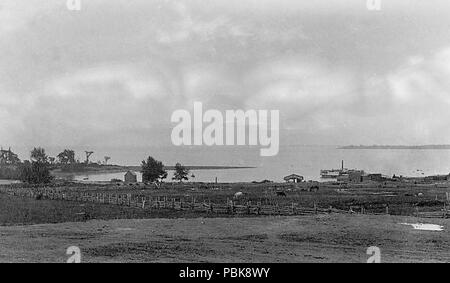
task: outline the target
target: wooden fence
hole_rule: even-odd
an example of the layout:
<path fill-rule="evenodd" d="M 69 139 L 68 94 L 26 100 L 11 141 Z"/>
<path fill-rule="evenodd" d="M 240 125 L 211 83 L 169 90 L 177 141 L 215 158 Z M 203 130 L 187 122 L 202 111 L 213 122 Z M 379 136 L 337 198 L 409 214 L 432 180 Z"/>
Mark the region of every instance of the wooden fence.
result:
<path fill-rule="evenodd" d="M 244 204 L 238 204 L 230 199 L 226 203 L 198 202 L 193 196 L 188 200 L 182 197 L 151 196 L 139 194 L 125 193 L 110 193 L 88 192 L 69 190 L 62 188 L 30 188 L 0 187 L 0 193 L 3 193 L 15 196 L 40 199 L 70 201 L 117 205 L 132 207 L 146 210 L 159 209 L 168 209 L 180 211 L 188 211 L 208 213 L 240 215 L 307 215 L 331 213 L 341 213 L 383 215 L 389 214 L 389 208 L 387 205 L 384 211 L 376 213 L 368 212 L 364 207 L 358 206 L 351 206 L 349 210 L 344 210 L 331 207 L 325 208 L 318 207 L 315 203 L 313 207 L 302 207 L 295 203 L 283 206 L 275 205 L 270 205 L 248 202 Z M 418 207 L 414 216 L 428 218 L 447 218 L 450 214 L 445 206 L 442 211 L 432 212 L 420 212 Z"/>
<path fill-rule="evenodd" d="M 247 202 L 246 204 L 238 204 L 232 200 L 225 203 L 197 202 L 195 198 L 186 199 L 178 197 L 153 196 L 134 194 L 82 192 L 76 191 L 67 191 L 63 189 L 53 188 L 14 188 L 0 187 L 0 193 L 4 193 L 15 196 L 39 199 L 87 202 L 105 204 L 119 205 L 149 210 L 154 209 L 168 209 L 180 211 L 190 211 L 208 213 L 224 214 L 243 215 L 306 215 L 324 213 L 350 213 L 350 211 L 345 211 L 330 207 L 328 208 L 320 208 L 316 206 L 311 208 L 301 207 L 294 203 L 288 206 L 270 205 L 264 205 L 260 203 Z"/>

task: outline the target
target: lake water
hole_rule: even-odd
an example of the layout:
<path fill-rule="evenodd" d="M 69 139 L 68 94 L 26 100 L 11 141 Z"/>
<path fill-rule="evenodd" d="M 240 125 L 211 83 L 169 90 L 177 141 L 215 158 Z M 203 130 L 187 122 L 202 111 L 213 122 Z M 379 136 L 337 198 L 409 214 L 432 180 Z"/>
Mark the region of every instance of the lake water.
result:
<path fill-rule="evenodd" d="M 116 164 L 137 165 L 146 156 L 150 155 L 168 165 L 173 165 L 177 162 L 187 165 L 204 165 L 253 166 L 257 168 L 245 169 L 207 170 L 198 170 L 191 172 L 196 176 L 191 180 L 203 182 L 214 182 L 215 178 L 220 182 L 241 182 L 260 181 L 266 179 L 276 181 L 282 181 L 283 177 L 289 174 L 294 173 L 304 176 L 307 180 L 320 180 L 320 169 L 340 168 L 341 159 L 345 161 L 345 167 L 365 170 L 370 173 L 381 173 L 387 175 L 420 176 L 440 174 L 448 174 L 450 170 L 450 150 L 408 150 L 404 149 L 390 150 L 336 149 L 336 146 L 290 146 L 280 147 L 279 155 L 272 157 L 259 157 L 259 148 L 253 147 L 228 147 L 176 147 L 154 148 L 97 149 L 96 153 L 100 156 L 107 155 L 112 157 L 112 162 Z M 109 181 L 114 178 L 123 179 L 123 172 L 88 176 L 84 175 L 76 176 L 78 181 L 89 177 L 89 181 Z M 173 176 L 170 170 L 168 180 Z M 137 180 L 141 180 L 140 173 Z"/>

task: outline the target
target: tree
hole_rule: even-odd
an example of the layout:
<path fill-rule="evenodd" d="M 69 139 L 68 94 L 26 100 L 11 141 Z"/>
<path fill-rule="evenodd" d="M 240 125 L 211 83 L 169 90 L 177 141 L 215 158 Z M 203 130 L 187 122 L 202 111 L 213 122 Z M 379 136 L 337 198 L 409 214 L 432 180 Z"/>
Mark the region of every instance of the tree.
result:
<path fill-rule="evenodd" d="M 160 161 L 155 160 L 153 157 L 149 156 L 146 161 L 142 161 L 141 169 L 142 177 L 143 182 L 155 182 L 159 181 L 160 183 L 163 179 L 167 178 L 167 172 L 165 171 L 163 163 Z"/>
<path fill-rule="evenodd" d="M 48 157 L 48 159 L 51 165 L 53 165 L 55 162 L 56 158 L 54 157 Z"/>
<path fill-rule="evenodd" d="M 34 184 L 38 184 L 49 183 L 53 178 L 50 173 L 48 166 L 49 165 L 48 161 L 49 159 L 45 152 L 45 149 L 39 147 L 35 148 L 31 151 L 30 157 L 31 161 L 25 161 L 21 164 L 19 168 L 19 172 L 20 180 L 30 183 Z"/>
<path fill-rule="evenodd" d="M 39 184 L 50 183 L 53 178 L 50 174 L 47 164 L 42 162 L 36 162 L 24 161 L 20 166 L 19 172 L 20 170 L 19 176 L 21 181 L 33 184 Z"/>
<path fill-rule="evenodd" d="M 188 181 L 189 170 L 185 167 L 183 166 L 179 163 L 178 162 L 175 166 L 175 170 L 174 175 L 172 179 L 175 180 L 179 180 L 177 181 L 181 182 L 184 180 Z"/>
<path fill-rule="evenodd" d="M 12 165 L 20 163 L 20 158 L 19 160 L 18 155 L 11 151 L 10 147 L 8 150 L 6 150 L 0 149 L 0 165 L 6 164 L 7 165 Z"/>
<path fill-rule="evenodd" d="M 69 149 L 65 149 L 65 150 L 57 155 L 57 157 L 60 163 L 63 164 L 72 164 L 76 163 L 75 158 L 75 153 L 74 151 Z"/>
<path fill-rule="evenodd" d="M 45 149 L 38 147 L 39 148 L 35 148 L 31 151 L 31 155 L 30 157 L 33 162 L 44 163 L 48 163 L 48 157 L 45 152 Z"/>

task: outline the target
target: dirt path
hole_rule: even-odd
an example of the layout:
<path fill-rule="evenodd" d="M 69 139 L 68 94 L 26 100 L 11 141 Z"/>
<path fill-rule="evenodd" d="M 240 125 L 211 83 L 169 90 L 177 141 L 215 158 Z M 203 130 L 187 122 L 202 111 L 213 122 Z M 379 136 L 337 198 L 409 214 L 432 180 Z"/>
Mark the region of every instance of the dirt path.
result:
<path fill-rule="evenodd" d="M 116 220 L 104 221 L 96 220 L 83 223 L 68 223 L 25 226 L 0 227 L 0 262 L 65 262 L 68 257 L 65 253 L 68 246 L 77 246 L 81 249 L 83 262 L 367 262 L 366 250 L 370 246 L 378 246 L 381 250 L 381 261 L 386 262 L 417 262 L 450 261 L 450 250 L 449 221 L 438 219 L 429 220 L 423 219 L 419 222 L 443 225 L 445 231 L 419 231 L 401 223 L 418 223 L 416 218 L 386 216 L 350 215 L 333 215 L 293 217 L 167 219 Z"/>

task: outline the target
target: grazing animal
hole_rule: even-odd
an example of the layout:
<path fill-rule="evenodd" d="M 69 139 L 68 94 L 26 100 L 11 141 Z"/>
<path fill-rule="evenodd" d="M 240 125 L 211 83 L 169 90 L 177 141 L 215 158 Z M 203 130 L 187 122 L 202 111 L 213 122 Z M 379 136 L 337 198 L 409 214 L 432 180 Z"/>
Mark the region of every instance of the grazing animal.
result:
<path fill-rule="evenodd" d="M 276 192 L 277 196 L 281 196 L 286 197 L 286 193 L 284 192 Z"/>
<path fill-rule="evenodd" d="M 43 194 L 41 193 L 37 193 L 39 194 L 35 195 L 35 199 L 37 200 L 41 200 L 43 198 Z"/>
<path fill-rule="evenodd" d="M 319 191 L 319 187 L 317 186 L 313 186 L 310 188 L 309 189 L 310 192 L 315 192 Z"/>
<path fill-rule="evenodd" d="M 238 192 L 234 194 L 234 199 L 237 199 L 244 196 L 244 193 L 242 192 Z"/>

